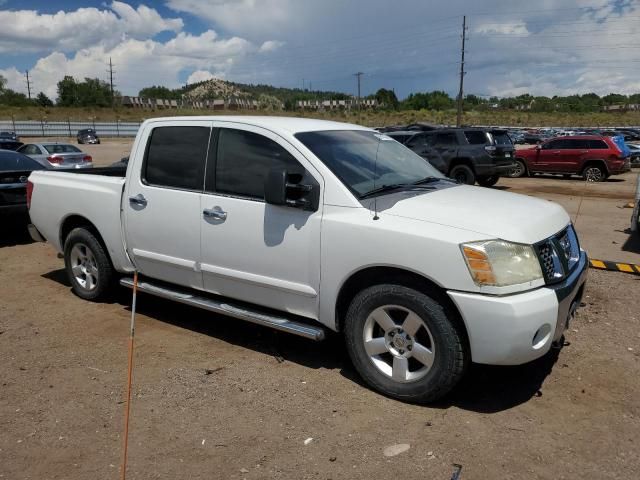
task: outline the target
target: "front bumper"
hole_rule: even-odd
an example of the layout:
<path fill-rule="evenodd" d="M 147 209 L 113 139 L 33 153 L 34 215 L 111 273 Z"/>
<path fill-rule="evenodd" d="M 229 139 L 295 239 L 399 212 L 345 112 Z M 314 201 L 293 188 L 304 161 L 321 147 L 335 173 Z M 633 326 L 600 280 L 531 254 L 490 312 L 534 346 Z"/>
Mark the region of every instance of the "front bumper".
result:
<path fill-rule="evenodd" d="M 500 365 L 516 365 L 526 363 L 542 356 L 549 351 L 553 341 L 560 339 L 576 309 L 580 304 L 585 285 L 588 267 L 588 259 L 585 252 L 581 251 L 579 262 L 570 275 L 562 282 L 523 293 L 504 296 L 493 296 L 452 291 L 447 292 L 460 312 L 466 327 L 470 344 L 472 360 L 477 363 Z"/>

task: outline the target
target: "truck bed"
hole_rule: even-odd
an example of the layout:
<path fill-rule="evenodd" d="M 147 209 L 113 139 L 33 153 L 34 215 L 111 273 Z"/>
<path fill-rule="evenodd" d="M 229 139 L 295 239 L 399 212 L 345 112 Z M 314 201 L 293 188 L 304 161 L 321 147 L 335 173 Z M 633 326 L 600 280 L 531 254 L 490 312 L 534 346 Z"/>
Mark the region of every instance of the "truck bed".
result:
<path fill-rule="evenodd" d="M 61 231 L 72 222 L 86 221 L 92 224 L 99 233 L 108 249 L 115 268 L 120 271 L 127 271 L 132 268 L 125 251 L 120 214 L 122 197 L 125 181 L 125 169 L 120 168 L 104 167 L 104 168 L 47 170 L 35 171 L 30 175 L 29 180 L 33 185 L 33 189 L 29 213 L 32 222 L 40 232 L 54 247 L 59 252 L 63 252 L 64 247 Z"/>

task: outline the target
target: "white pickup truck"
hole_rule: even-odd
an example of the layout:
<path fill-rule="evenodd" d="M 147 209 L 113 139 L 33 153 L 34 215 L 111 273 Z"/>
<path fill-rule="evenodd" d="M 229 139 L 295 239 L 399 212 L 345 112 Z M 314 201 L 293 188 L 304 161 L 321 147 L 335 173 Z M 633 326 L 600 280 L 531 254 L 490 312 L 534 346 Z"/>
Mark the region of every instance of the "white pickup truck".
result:
<path fill-rule="evenodd" d="M 432 401 L 448 392 L 461 378 L 469 362 L 502 365 L 523 364 L 543 355 L 559 340 L 582 297 L 588 264 L 565 209 L 548 201 L 484 188 L 461 185 L 443 176 L 425 160 L 384 134 L 355 125 L 298 118 L 219 116 L 213 117 L 159 118 L 144 122 L 134 143 L 126 170 L 101 168 L 92 171 L 34 172 L 28 182 L 32 237 L 50 242 L 62 254 L 73 290 L 85 300 L 103 299 L 117 281 L 131 288 L 133 271 L 140 272 L 140 291 L 317 340 L 323 339 L 327 330 L 343 333 L 354 367 L 370 386 L 391 397 L 414 402 Z"/>

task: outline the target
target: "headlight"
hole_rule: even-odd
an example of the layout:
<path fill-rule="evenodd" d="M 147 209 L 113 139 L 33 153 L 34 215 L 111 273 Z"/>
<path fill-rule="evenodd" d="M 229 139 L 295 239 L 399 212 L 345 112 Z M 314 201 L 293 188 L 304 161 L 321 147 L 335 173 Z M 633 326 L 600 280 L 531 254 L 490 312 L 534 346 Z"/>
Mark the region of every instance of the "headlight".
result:
<path fill-rule="evenodd" d="M 472 277 L 477 285 L 486 286 L 504 286 L 520 284 L 542 279 L 543 277 L 540 265 L 532 246 L 508 242 L 501 240 L 489 240 L 462 244 L 461 249 Z"/>

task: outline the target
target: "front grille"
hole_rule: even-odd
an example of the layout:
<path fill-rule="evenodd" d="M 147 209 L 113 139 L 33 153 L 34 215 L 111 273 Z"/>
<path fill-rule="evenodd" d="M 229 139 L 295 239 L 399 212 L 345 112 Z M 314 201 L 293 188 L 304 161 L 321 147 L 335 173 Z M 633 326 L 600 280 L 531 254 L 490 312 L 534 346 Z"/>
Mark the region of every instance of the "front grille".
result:
<path fill-rule="evenodd" d="M 572 225 L 557 234 L 535 245 L 542 271 L 546 282 L 549 283 L 554 283 L 562 280 L 568 276 L 579 261 L 580 251 L 578 240 Z"/>

